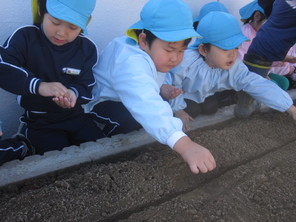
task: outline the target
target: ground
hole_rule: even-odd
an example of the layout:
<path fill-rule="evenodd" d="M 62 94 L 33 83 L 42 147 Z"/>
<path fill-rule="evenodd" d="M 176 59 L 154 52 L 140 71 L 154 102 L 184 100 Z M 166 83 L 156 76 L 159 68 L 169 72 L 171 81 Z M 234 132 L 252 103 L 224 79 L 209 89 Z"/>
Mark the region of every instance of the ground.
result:
<path fill-rule="evenodd" d="M 288 222 L 296 221 L 296 123 L 285 113 L 270 112 L 258 114 L 246 119 L 234 119 L 225 123 L 193 131 L 188 134 L 195 141 L 210 149 L 217 162 L 217 168 L 210 173 L 194 175 L 190 172 L 189 168 L 178 155 L 167 147 L 156 143 L 147 145 L 138 149 L 102 160 L 86 164 L 73 168 L 21 183 L 4 187 L 0 191 L 0 214 L 2 222 L 35 221 L 80 221 L 119 221 L 123 222 L 134 221 L 187 221 L 253 221 L 279 221 Z"/>

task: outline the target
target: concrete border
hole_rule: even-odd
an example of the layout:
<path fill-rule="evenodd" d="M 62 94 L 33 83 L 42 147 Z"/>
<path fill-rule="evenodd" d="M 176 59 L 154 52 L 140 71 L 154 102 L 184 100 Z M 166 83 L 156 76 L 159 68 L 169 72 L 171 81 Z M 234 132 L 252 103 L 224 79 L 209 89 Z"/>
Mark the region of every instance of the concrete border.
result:
<path fill-rule="evenodd" d="M 27 179 L 31 179 L 35 177 L 81 164 L 97 160 L 142 146 L 156 141 L 142 129 L 141 130 L 126 134 L 117 135 L 111 138 L 106 138 L 98 140 L 95 142 L 90 142 L 84 143 L 79 146 L 72 146 L 64 148 L 62 151 L 50 151 L 41 156 L 39 155 L 30 156 L 21 161 L 17 160 L 8 162 L 0 166 L 0 187 L 10 184 L 19 182 Z M 233 111 L 235 104 L 221 109 L 213 115 L 207 116 L 199 116 L 193 121 L 191 126 L 193 130 L 203 127 L 212 125 L 226 121 L 234 118 Z M 289 93 L 292 99 L 296 99 L 296 90 L 290 90 Z M 270 110 L 266 106 L 262 106 L 261 111 L 266 111 Z"/>

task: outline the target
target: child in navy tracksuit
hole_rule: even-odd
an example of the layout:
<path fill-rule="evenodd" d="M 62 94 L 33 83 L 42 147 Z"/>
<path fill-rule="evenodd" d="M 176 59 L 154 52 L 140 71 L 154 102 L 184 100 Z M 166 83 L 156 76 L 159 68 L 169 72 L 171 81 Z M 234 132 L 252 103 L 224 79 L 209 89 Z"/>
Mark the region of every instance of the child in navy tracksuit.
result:
<path fill-rule="evenodd" d="M 25 109 L 24 120 L 27 124 L 26 135 L 36 149 L 37 153 L 42 154 L 47 151 L 54 150 L 60 150 L 64 147 L 72 145 L 78 145 L 84 142 L 96 140 L 103 137 L 103 135 L 100 129 L 83 110 L 81 105 L 86 103 L 92 100 L 92 88 L 95 83 L 92 70 L 98 59 L 96 46 L 93 42 L 81 33 L 81 31 L 86 32 L 86 28 L 95 5 L 95 0 L 88 0 L 84 1 L 74 0 L 39 0 L 39 13 L 42 19 L 41 24 L 22 27 L 16 30 L 8 39 L 0 50 L 0 55 L 4 61 L 25 69 L 34 76 L 48 82 L 59 82 L 67 88 L 67 93 L 63 96 L 53 98 L 55 99 L 42 97 L 38 95 L 23 95 L 18 98 L 21 106 Z"/>
<path fill-rule="evenodd" d="M 54 82 L 50 83 L 46 83 L 28 74 L 25 70 L 15 67 L 10 64 L 5 63 L 0 59 L 0 87 L 12 93 L 25 95 L 26 94 L 34 94 L 44 96 L 62 96 L 68 91 L 62 84 Z M 34 149 L 26 138 L 21 135 L 17 135 L 12 138 L 1 140 L 0 141 L 0 165 L 11 160 L 18 159 L 22 159 L 26 156 L 34 154 Z M 0 139 L 3 134 L 0 120 Z"/>

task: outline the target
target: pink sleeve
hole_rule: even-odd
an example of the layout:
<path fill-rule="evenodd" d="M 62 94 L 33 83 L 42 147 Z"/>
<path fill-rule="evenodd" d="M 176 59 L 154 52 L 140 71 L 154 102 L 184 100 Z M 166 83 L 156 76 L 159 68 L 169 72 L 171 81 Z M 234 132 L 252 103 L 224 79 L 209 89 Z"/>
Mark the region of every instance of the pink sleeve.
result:
<path fill-rule="evenodd" d="M 242 31 L 244 35 L 248 38 L 249 38 L 250 41 L 246 41 L 241 44 L 238 49 L 238 58 L 242 60 L 244 56 L 247 52 L 249 47 L 250 46 L 253 39 L 256 35 L 256 31 L 250 26 L 252 25 L 246 24 L 242 26 Z"/>

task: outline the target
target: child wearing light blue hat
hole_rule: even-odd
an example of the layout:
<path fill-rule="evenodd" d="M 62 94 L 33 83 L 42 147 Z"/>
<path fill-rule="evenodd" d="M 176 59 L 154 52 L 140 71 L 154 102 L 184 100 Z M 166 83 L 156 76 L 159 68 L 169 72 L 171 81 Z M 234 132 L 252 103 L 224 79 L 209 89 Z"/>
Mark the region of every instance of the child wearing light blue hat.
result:
<path fill-rule="evenodd" d="M 41 19 L 41 23 L 22 27 L 16 30 L 9 38 L 0 49 L 0 55 L 4 62 L 12 64 L 15 69 L 22 69 L 30 75 L 47 82 L 60 82 L 68 91 L 62 96 L 48 98 L 33 94 L 26 94 L 19 97 L 18 100 L 20 104 L 25 110 L 23 118 L 26 124 L 26 135 L 36 149 L 38 155 L 51 150 L 60 150 L 65 147 L 73 145 L 78 145 L 84 142 L 90 141 L 94 141 L 104 136 L 100 129 L 90 117 L 85 114 L 81 105 L 89 102 L 92 98 L 92 89 L 95 82 L 92 68 L 98 61 L 97 49 L 94 43 L 80 32 L 86 32 L 86 28 L 92 12 L 95 8 L 96 0 L 38 0 L 38 11 Z M 33 88 L 37 81 L 31 83 Z"/>
<path fill-rule="evenodd" d="M 238 91 L 242 90 L 250 95 L 255 99 L 271 108 L 275 109 L 282 112 L 287 111 L 296 121 L 296 109 L 291 98 L 286 92 L 281 89 L 274 83 L 262 77 L 255 73 L 249 71 L 242 61 L 237 58 L 238 50 L 239 45 L 248 39 L 242 33 L 239 25 L 235 17 L 228 13 L 220 12 L 211 12 L 202 18 L 196 31 L 204 37 L 201 39 L 197 39 L 195 43 L 191 49 L 186 50 L 182 63 L 170 71 L 169 79 L 174 86 L 182 89 L 183 93 L 175 99 L 170 102 L 175 115 L 182 119 L 184 126 L 187 131 L 190 127 L 190 121 L 193 119 L 184 110 L 186 107 L 185 99 L 192 100 L 197 103 L 203 102 L 207 96 L 213 95 L 216 92 L 231 89 Z"/>
<path fill-rule="evenodd" d="M 194 27 L 196 30 L 199 21 L 206 15 L 210 12 L 215 11 L 220 11 L 228 13 L 229 12 L 225 5 L 220 2 L 216 1 L 214 1 L 206 4 L 201 8 L 199 14 L 194 20 Z"/>
<path fill-rule="evenodd" d="M 244 23 L 242 27 L 242 31 L 244 35 L 248 37 L 251 40 L 241 44 L 239 48 L 239 57 L 242 61 L 243 60 L 244 54 L 248 52 L 247 51 L 250 45 L 252 40 L 256 35 L 257 32 L 260 28 L 262 24 L 266 21 L 264 13 L 264 11 L 259 5 L 257 0 L 256 0 L 249 3 L 240 9 L 239 11 L 241 18 L 240 20 Z"/>
<path fill-rule="evenodd" d="M 195 117 L 200 114 L 205 115 L 213 114 L 218 111 L 219 107 L 232 104 L 235 103 L 236 99 L 236 92 L 233 90 L 227 90 L 222 92 L 218 92 L 211 96 L 207 97 L 203 103 L 196 104 L 190 100 L 186 100 L 186 103 L 191 107 L 187 111 L 192 114 L 192 117 Z M 213 11 L 219 11 L 227 13 L 229 13 L 229 12 L 225 5 L 220 2 L 216 1 L 212 1 L 202 6 L 200 10 L 199 14 L 194 20 L 194 27 L 196 30 L 199 22 L 204 16 Z"/>
<path fill-rule="evenodd" d="M 100 55 L 100 60 L 94 70 L 97 83 L 93 91 L 96 100 L 87 105 L 86 110 L 95 116 L 100 123 L 105 124 L 104 131 L 106 135 L 111 136 L 120 133 L 127 133 L 142 127 L 154 138 L 163 144 L 167 145 L 180 154 L 189 165 L 193 173 L 204 172 L 202 173 L 215 169 L 215 160 L 209 151 L 205 148 L 193 142 L 182 130 L 182 121 L 174 117 L 170 106 L 167 102 L 163 100 L 160 94 L 160 88 L 167 72 L 181 62 L 185 50 L 192 37 L 198 36 L 192 25 L 193 23 L 191 11 L 187 5 L 181 0 L 149 0 L 143 8 L 140 15 L 141 19 L 129 28 L 126 32 L 127 36 L 117 38 L 110 42 Z"/>

